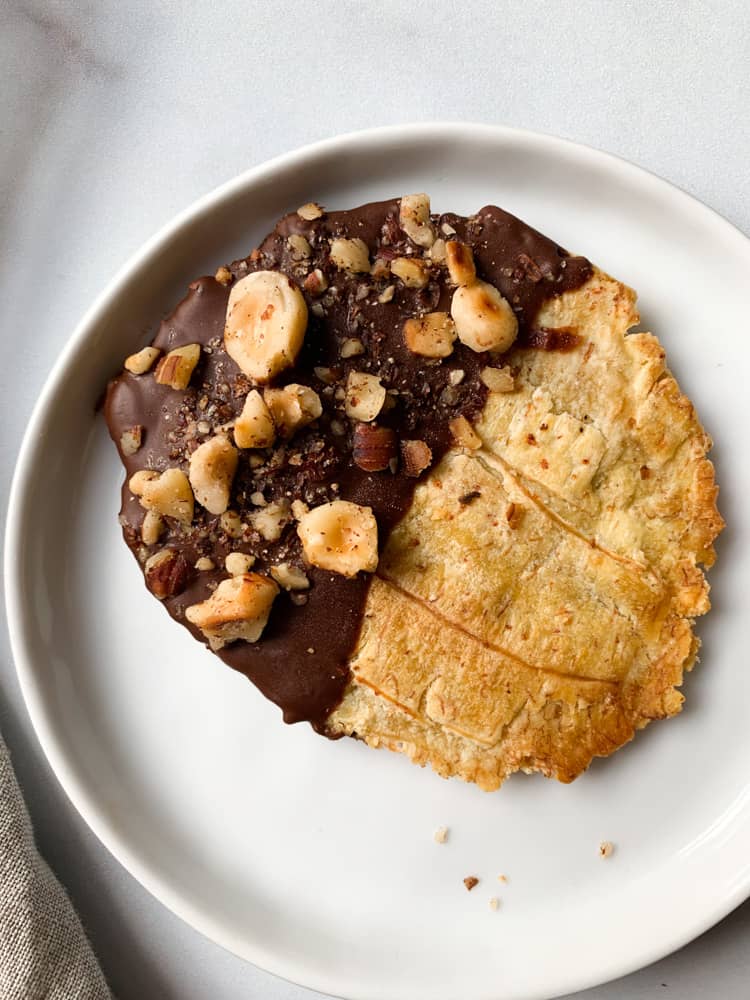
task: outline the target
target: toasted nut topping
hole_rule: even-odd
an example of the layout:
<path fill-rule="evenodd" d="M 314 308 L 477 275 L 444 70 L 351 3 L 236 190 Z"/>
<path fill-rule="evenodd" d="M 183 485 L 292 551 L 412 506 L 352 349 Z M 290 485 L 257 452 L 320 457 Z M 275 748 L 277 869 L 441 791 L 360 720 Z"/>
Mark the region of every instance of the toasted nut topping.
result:
<path fill-rule="evenodd" d="M 353 437 L 353 458 L 354 464 L 364 471 L 371 472 L 384 470 L 388 468 L 392 459 L 397 458 L 397 444 L 395 432 L 390 428 L 377 426 L 365 423 L 356 424 Z"/>
<path fill-rule="evenodd" d="M 164 529 L 165 525 L 161 515 L 154 510 L 147 510 L 142 523 L 141 532 L 141 537 L 144 544 L 148 545 L 152 545 L 157 543 Z"/>
<path fill-rule="evenodd" d="M 416 354 L 426 357 L 436 358 L 449 356 L 453 352 L 456 335 L 456 330 L 454 322 L 446 312 L 433 312 L 406 321 L 403 328 L 404 341 L 409 350 Z"/>
<path fill-rule="evenodd" d="M 174 518 L 184 524 L 191 524 L 194 512 L 194 499 L 191 487 L 187 477 L 180 469 L 170 468 L 159 474 L 151 470 L 141 470 L 133 475 L 129 482 L 130 491 L 138 497 L 142 507 L 147 510 L 153 510 L 162 515 Z"/>
<path fill-rule="evenodd" d="M 479 879 L 475 876 L 468 876 L 463 879 L 464 885 L 469 892 L 479 884 Z"/>
<path fill-rule="evenodd" d="M 162 600 L 180 593 L 184 590 L 188 576 L 188 566 L 182 555 L 170 548 L 164 548 L 150 556 L 147 560 L 144 567 L 146 583 L 150 590 L 158 599 Z"/>
<path fill-rule="evenodd" d="M 258 391 L 254 389 L 249 392 L 246 398 L 240 415 L 236 418 L 233 431 L 236 445 L 241 448 L 259 448 L 270 447 L 275 440 L 276 430 L 271 414 L 263 398 Z"/>
<path fill-rule="evenodd" d="M 240 538 L 243 533 L 243 525 L 239 515 L 235 510 L 226 510 L 220 517 L 220 529 L 230 537 L 235 538 Z"/>
<path fill-rule="evenodd" d="M 377 524 L 371 509 L 348 501 L 337 500 L 314 508 L 301 518 L 297 527 L 297 532 L 301 540 L 305 558 L 311 565 L 335 572 L 347 577 L 354 577 L 359 571 L 374 572 L 378 562 L 378 547 Z"/>
<path fill-rule="evenodd" d="M 295 499 L 291 505 L 291 511 L 294 518 L 298 520 L 306 513 L 309 511 L 309 506 L 303 501 L 299 499 Z"/>
<path fill-rule="evenodd" d="M 214 562 L 209 556 L 202 556 L 195 562 L 195 569 L 202 572 L 207 571 L 211 571 L 216 568 Z"/>
<path fill-rule="evenodd" d="M 465 376 L 465 371 L 461 369 L 453 369 L 449 374 L 449 382 L 450 386 L 456 386 L 460 384 L 463 380 Z"/>
<path fill-rule="evenodd" d="M 505 393 L 512 392 L 515 388 L 515 383 L 513 375 L 509 367 L 498 368 L 486 367 L 480 373 L 480 377 L 483 382 L 491 392 Z"/>
<path fill-rule="evenodd" d="M 130 372 L 135 375 L 141 375 L 150 370 L 154 362 L 161 352 L 153 347 L 144 347 L 143 349 L 127 357 L 124 363 L 124 367 Z"/>
<path fill-rule="evenodd" d="M 401 257 L 393 260 L 391 264 L 391 273 L 400 279 L 406 287 L 417 288 L 422 288 L 426 286 L 429 280 L 429 266 L 423 261 L 406 257 Z"/>
<path fill-rule="evenodd" d="M 310 588 L 309 578 L 301 571 L 286 562 L 282 562 L 276 566 L 271 567 L 270 571 L 271 575 L 278 584 L 287 590 L 302 590 Z"/>
<path fill-rule="evenodd" d="M 226 556 L 225 563 L 226 571 L 232 576 L 241 576 L 249 572 L 255 562 L 255 557 L 239 551 L 233 551 Z"/>
<path fill-rule="evenodd" d="M 196 500 L 212 514 L 222 514 L 228 509 L 231 489 L 238 462 L 238 451 L 224 435 L 217 435 L 200 445 L 191 455 L 189 465 L 189 480 Z"/>
<path fill-rule="evenodd" d="M 232 279 L 231 271 L 226 266 L 222 266 L 217 269 L 214 276 L 216 281 L 224 286 L 226 286 L 231 283 Z"/>
<path fill-rule="evenodd" d="M 423 193 L 403 196 L 400 201 L 399 220 L 400 226 L 411 240 L 419 246 L 427 248 L 431 247 L 435 240 L 435 232 L 430 220 L 430 201 L 428 196 Z"/>
<path fill-rule="evenodd" d="M 266 541 L 275 542 L 280 538 L 284 527 L 290 519 L 290 506 L 287 500 L 281 500 L 277 502 L 272 502 L 252 513 L 250 519 L 252 525 L 262 536 Z"/>
<path fill-rule="evenodd" d="M 139 450 L 142 444 L 143 429 L 143 425 L 136 425 L 123 432 L 120 438 L 120 448 L 124 456 L 131 456 Z"/>
<path fill-rule="evenodd" d="M 446 259 L 446 243 L 444 239 L 440 238 L 434 241 L 434 243 L 428 252 L 431 260 L 435 263 L 440 264 L 445 263 Z"/>
<path fill-rule="evenodd" d="M 378 296 L 378 302 L 381 304 L 387 304 L 393 300 L 395 293 L 395 285 L 392 284 L 387 286 Z"/>
<path fill-rule="evenodd" d="M 476 279 L 476 270 L 474 262 L 472 249 L 467 245 L 456 241 L 450 241 L 445 244 L 446 258 L 450 279 L 455 284 L 460 286 L 473 283 Z"/>
<path fill-rule="evenodd" d="M 470 450 L 477 450 L 481 445 L 481 440 L 474 430 L 472 426 L 464 416 L 461 415 L 456 417 L 449 422 L 449 427 L 456 444 Z"/>
<path fill-rule="evenodd" d="M 305 426 L 322 415 L 322 406 L 319 395 L 312 389 L 300 384 L 292 383 L 281 389 L 265 389 L 264 400 L 279 433 L 283 438 L 290 438 L 298 428 Z"/>
<path fill-rule="evenodd" d="M 370 272 L 371 276 L 376 280 L 382 280 L 388 277 L 390 273 L 390 265 L 389 261 L 381 257 L 377 257 L 373 263 Z"/>
<path fill-rule="evenodd" d="M 420 475 L 425 469 L 429 467 L 432 461 L 432 452 L 428 445 L 423 440 L 404 440 L 400 444 L 404 472 L 407 476 L 416 477 Z"/>
<path fill-rule="evenodd" d="M 234 285 L 229 296 L 224 335 L 224 342 L 227 352 L 247 376 L 263 385 L 295 361 L 303 342 L 308 320 L 307 306 L 301 293 L 285 274 L 273 271 L 259 271 L 247 275 Z"/>
<path fill-rule="evenodd" d="M 273 602 L 279 591 L 277 584 L 267 577 L 256 573 L 249 573 L 222 581 L 207 601 L 188 607 L 185 612 L 187 620 L 202 632 L 213 650 L 218 650 L 230 643 L 239 640 L 253 643 L 259 639 L 267 622 Z"/>
<path fill-rule="evenodd" d="M 297 214 L 306 221 L 313 221 L 323 216 L 324 212 L 319 204 L 311 202 L 304 205 L 297 209 Z"/>
<path fill-rule="evenodd" d="M 346 338 L 342 343 L 339 353 L 343 359 L 361 355 L 365 353 L 365 346 L 359 338 Z"/>
<path fill-rule="evenodd" d="M 458 287 L 452 297 L 451 312 L 456 328 L 459 340 L 475 352 L 493 351 L 502 352 L 508 350 L 516 338 L 518 331 L 517 319 L 510 305 L 495 287 L 483 281 L 476 281 L 475 283 Z"/>
<path fill-rule="evenodd" d="M 331 259 L 337 268 L 354 273 L 365 273 L 370 271 L 369 249 L 363 240 L 359 238 L 350 239 L 344 238 L 337 238 L 331 241 L 330 252 Z"/>
<path fill-rule="evenodd" d="M 321 269 L 317 268 L 308 274 L 303 283 L 303 287 L 307 293 L 314 297 L 320 296 L 328 287 L 328 282 Z"/>
<path fill-rule="evenodd" d="M 347 380 L 345 400 L 345 411 L 347 416 L 360 421 L 367 422 L 374 420 L 382 409 L 386 398 L 386 391 L 377 376 L 361 372 L 350 372 Z"/>
<path fill-rule="evenodd" d="M 158 383 L 168 385 L 175 390 L 184 390 L 188 385 L 193 372 L 200 358 L 201 349 L 199 344 L 190 344 L 173 349 L 159 361 L 155 371 L 155 379 Z"/>
<path fill-rule="evenodd" d="M 292 254 L 293 259 L 299 260 L 311 257 L 312 249 L 309 242 L 304 236 L 297 234 L 292 234 L 287 239 L 287 244 Z"/>

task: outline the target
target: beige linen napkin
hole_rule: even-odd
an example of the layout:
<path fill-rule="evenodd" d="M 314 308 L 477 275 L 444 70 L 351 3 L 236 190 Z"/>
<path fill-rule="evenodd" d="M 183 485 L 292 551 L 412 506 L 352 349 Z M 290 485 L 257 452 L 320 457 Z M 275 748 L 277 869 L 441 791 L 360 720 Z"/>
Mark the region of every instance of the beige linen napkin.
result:
<path fill-rule="evenodd" d="M 0 999 L 5 1000 L 111 1000 L 111 994 L 80 922 L 64 890 L 37 851 L 28 814 L 19 789 L 6 746 L 0 736 Z"/>

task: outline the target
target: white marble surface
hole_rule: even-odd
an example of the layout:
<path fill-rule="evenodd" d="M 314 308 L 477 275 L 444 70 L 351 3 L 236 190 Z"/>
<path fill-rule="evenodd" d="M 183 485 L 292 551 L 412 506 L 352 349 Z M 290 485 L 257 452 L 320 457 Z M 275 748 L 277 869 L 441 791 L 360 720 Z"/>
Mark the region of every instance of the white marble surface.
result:
<path fill-rule="evenodd" d="M 621 154 L 681 185 L 750 233 L 749 6 L 742 0 L 707 3 L 684 0 L 474 2 L 458 6 L 438 0 L 256 3 L 3 0 L 0 8 L 0 318 L 2 361 L 0 365 L 0 486 L 4 509 L 12 467 L 28 414 L 55 356 L 83 311 L 117 268 L 154 230 L 195 197 L 252 164 L 314 139 L 370 125 L 441 118 L 497 122 L 556 133 Z M 249 997 L 297 1000 L 312 995 L 249 966 L 197 935 L 149 896 L 103 849 L 69 806 L 41 754 L 22 705 L 4 630 L 0 638 L 0 725 L 14 755 L 42 850 L 71 892 L 119 1000 L 237 1000 Z M 632 1000 L 661 996 L 737 1000 L 747 997 L 750 977 L 750 903 L 681 952 L 624 980 L 581 994 L 590 1000 Z"/>

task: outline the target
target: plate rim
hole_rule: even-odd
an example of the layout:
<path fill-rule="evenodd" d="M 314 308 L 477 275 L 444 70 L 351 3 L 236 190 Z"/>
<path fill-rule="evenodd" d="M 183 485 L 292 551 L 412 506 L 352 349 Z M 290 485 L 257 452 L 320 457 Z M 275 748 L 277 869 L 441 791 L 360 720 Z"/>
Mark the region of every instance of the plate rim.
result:
<path fill-rule="evenodd" d="M 245 170 L 202 195 L 172 217 L 124 261 L 80 319 L 49 372 L 30 415 L 17 456 L 9 494 L 5 534 L 4 587 L 10 647 L 22 695 L 32 726 L 50 767 L 73 807 L 107 850 L 152 896 L 199 933 L 241 958 L 274 975 L 303 987 L 340 997 L 336 983 L 317 975 L 307 976 L 305 966 L 286 956 L 282 960 L 272 951 L 219 925 L 208 911 L 193 904 L 188 896 L 172 889 L 100 813 L 96 800 L 86 792 L 59 746 L 35 674 L 34 659 L 27 633 L 31 617 L 23 605 L 22 530 L 25 495 L 33 487 L 36 451 L 43 445 L 41 432 L 51 404 L 64 384 L 69 368 L 118 295 L 139 268 L 184 228 L 193 224 L 224 202 L 277 173 L 341 150 L 367 146 L 374 142 L 392 146 L 486 138 L 554 156 L 600 164 L 610 175 L 617 174 L 677 205 L 681 204 L 700 214 L 736 246 L 736 252 L 750 260 L 750 238 L 720 213 L 674 183 L 618 155 L 565 138 L 525 129 L 477 122 L 435 121 L 391 125 L 347 132 L 294 148 Z M 624 959 L 601 962 L 593 970 L 570 975 L 551 987 L 553 993 L 524 992 L 524 1000 L 538 1000 L 592 987 L 628 975 L 680 949 L 719 922 L 750 896 L 750 868 L 743 880 L 703 917 L 660 938 L 660 943 Z M 373 994 L 361 991 L 347 994 L 350 1000 L 376 1000 Z"/>

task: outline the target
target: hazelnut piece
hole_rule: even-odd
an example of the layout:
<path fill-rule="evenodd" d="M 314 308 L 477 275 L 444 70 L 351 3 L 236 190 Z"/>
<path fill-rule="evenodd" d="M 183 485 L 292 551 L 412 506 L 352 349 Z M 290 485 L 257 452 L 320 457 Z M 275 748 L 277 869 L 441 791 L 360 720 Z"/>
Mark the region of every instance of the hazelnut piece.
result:
<path fill-rule="evenodd" d="M 383 407 L 386 397 L 386 390 L 382 385 L 378 377 L 367 373 L 353 371 L 348 374 L 345 396 L 345 412 L 348 417 L 364 422 L 372 421 L 377 417 Z"/>
<path fill-rule="evenodd" d="M 425 469 L 429 467 L 432 461 L 432 452 L 429 446 L 422 440 L 404 440 L 400 444 L 404 473 L 410 477 L 418 477 Z"/>
<path fill-rule="evenodd" d="M 323 216 L 324 212 L 320 205 L 313 202 L 309 202 L 297 209 L 297 214 L 306 221 L 313 221 Z"/>
<path fill-rule="evenodd" d="M 353 438 L 353 460 L 355 465 L 364 471 L 370 472 L 381 471 L 387 469 L 392 459 L 397 457 L 397 445 L 396 434 L 391 428 L 378 426 L 366 423 L 358 423 L 355 428 Z"/>
<path fill-rule="evenodd" d="M 258 271 L 247 275 L 234 285 L 229 296 L 224 334 L 224 344 L 227 351 L 245 375 L 263 385 L 295 361 L 303 342 L 308 320 L 307 306 L 300 291 L 285 274 L 273 271 Z"/>
<path fill-rule="evenodd" d="M 451 311 L 459 340 L 475 352 L 493 351 L 502 352 L 508 350 L 516 338 L 518 331 L 518 324 L 516 316 L 508 302 L 494 286 L 478 280 L 471 284 L 459 286 L 453 294 L 451 306 Z"/>
<path fill-rule="evenodd" d="M 264 394 L 264 402 L 280 435 L 285 438 L 291 437 L 295 431 L 320 417 L 322 413 L 322 406 L 319 395 L 312 389 L 300 384 L 292 383 L 280 389 L 265 389 Z"/>
<path fill-rule="evenodd" d="M 515 381 L 510 368 L 506 366 L 501 368 L 485 367 L 480 373 L 480 379 L 491 392 L 505 393 L 512 392 L 515 388 Z"/>
<path fill-rule="evenodd" d="M 164 548 L 149 557 L 144 566 L 145 577 L 147 586 L 158 599 L 162 600 L 180 593 L 184 590 L 187 580 L 189 567 L 183 556 L 171 548 Z"/>
<path fill-rule="evenodd" d="M 348 501 L 337 500 L 312 509 L 301 517 L 297 527 L 297 532 L 301 540 L 305 559 L 312 565 L 353 578 L 359 571 L 374 572 L 378 562 L 378 543 L 377 524 L 371 509 Z"/>
<path fill-rule="evenodd" d="M 193 372 L 200 358 L 201 350 L 200 345 L 195 343 L 176 348 L 166 354 L 159 362 L 156 368 L 154 377 L 157 383 L 170 386 L 173 390 L 183 390 L 187 388 Z"/>
<path fill-rule="evenodd" d="M 435 233 L 430 220 L 430 198 L 424 193 L 403 196 L 400 201 L 399 216 L 399 224 L 410 239 L 419 246 L 426 248 L 431 247 L 435 240 Z"/>
<path fill-rule="evenodd" d="M 448 241 L 445 245 L 446 260 L 450 278 L 453 283 L 459 286 L 473 283 L 476 279 L 476 271 L 472 249 L 467 245 L 457 241 Z"/>
<path fill-rule="evenodd" d="M 481 445 L 481 440 L 466 417 L 462 415 L 456 417 L 449 422 L 449 427 L 455 443 L 459 446 L 473 451 L 478 449 Z"/>
<path fill-rule="evenodd" d="M 300 570 L 294 567 L 287 562 L 283 562 L 270 568 L 271 575 L 278 584 L 287 590 L 302 590 L 310 588 L 309 578 Z"/>
<path fill-rule="evenodd" d="M 144 347 L 143 349 L 131 355 L 125 359 L 124 366 L 128 371 L 135 375 L 141 375 L 150 370 L 154 362 L 160 353 L 159 349 L 152 347 Z"/>
<path fill-rule="evenodd" d="M 338 269 L 348 271 L 352 273 L 368 273 L 370 269 L 369 251 L 366 243 L 361 238 L 337 238 L 331 241 L 330 250 L 331 260 Z"/>
<path fill-rule="evenodd" d="M 456 327 L 450 316 L 444 312 L 433 312 L 406 321 L 403 328 L 403 334 L 406 345 L 410 351 L 421 356 L 433 358 L 447 357 L 453 352 L 456 335 Z"/>
<path fill-rule="evenodd" d="M 256 642 L 260 637 L 267 622 L 273 602 L 279 591 L 277 584 L 268 577 L 255 573 L 248 573 L 222 581 L 211 596 L 205 601 L 188 607 L 185 613 L 187 620 L 202 632 L 212 649 L 216 651 L 237 640 Z"/>
<path fill-rule="evenodd" d="M 393 260 L 391 264 L 391 273 L 401 280 L 403 284 L 407 287 L 420 289 L 425 287 L 429 280 L 429 266 L 423 261 L 406 257 L 401 257 Z"/>
<path fill-rule="evenodd" d="M 222 515 L 228 508 L 232 483 L 236 472 L 238 461 L 238 451 L 224 435 L 217 435 L 200 445 L 191 455 L 189 466 L 189 480 L 196 500 L 212 514 Z"/>
<path fill-rule="evenodd" d="M 233 431 L 236 445 L 241 448 L 260 448 L 269 447 L 273 444 L 276 434 L 276 429 L 270 411 L 258 390 L 254 389 L 247 394 L 242 411 L 235 421 Z"/>
<path fill-rule="evenodd" d="M 153 510 L 162 515 L 174 518 L 184 524 L 191 524 L 194 512 L 194 497 L 188 478 L 183 471 L 177 468 L 169 468 L 160 474 L 152 470 L 140 470 L 129 479 L 129 487 L 132 493 L 139 498 L 142 507 L 147 510 Z"/>

